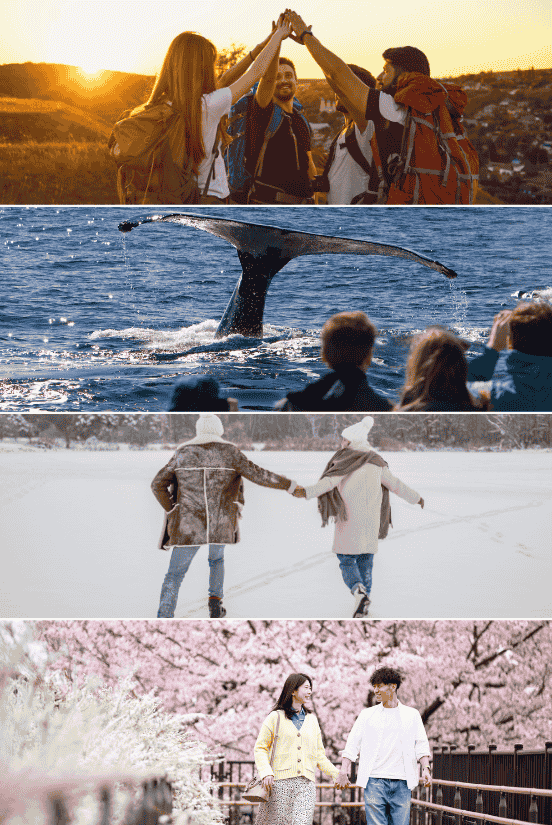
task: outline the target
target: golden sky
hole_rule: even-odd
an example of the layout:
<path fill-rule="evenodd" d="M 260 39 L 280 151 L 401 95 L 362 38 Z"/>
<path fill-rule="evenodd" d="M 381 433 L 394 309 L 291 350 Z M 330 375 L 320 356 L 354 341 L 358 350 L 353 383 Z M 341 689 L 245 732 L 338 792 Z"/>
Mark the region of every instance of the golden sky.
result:
<path fill-rule="evenodd" d="M 0 63 L 47 62 L 76 65 L 90 72 L 107 69 L 148 74 L 156 74 L 171 39 L 182 30 L 194 30 L 212 40 L 220 50 L 234 43 L 251 48 L 265 37 L 283 5 L 273 1 L 235 0 L 79 0 L 0 0 Z M 363 66 L 376 74 L 381 70 L 383 50 L 391 46 L 414 45 L 427 53 L 433 76 L 440 77 L 491 69 L 495 71 L 535 67 L 552 68 L 552 0 L 458 0 L 453 4 L 435 0 L 395 0 L 391 3 L 375 3 L 358 0 L 300 0 L 295 10 L 304 17 L 322 43 L 348 62 Z M 305 48 L 289 40 L 282 46 L 282 53 L 295 61 L 299 77 L 321 77 L 322 73 Z"/>

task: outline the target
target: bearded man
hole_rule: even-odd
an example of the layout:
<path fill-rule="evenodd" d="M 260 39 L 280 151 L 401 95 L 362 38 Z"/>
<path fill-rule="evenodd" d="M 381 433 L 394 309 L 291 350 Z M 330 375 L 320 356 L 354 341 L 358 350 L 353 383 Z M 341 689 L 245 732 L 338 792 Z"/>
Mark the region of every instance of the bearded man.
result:
<path fill-rule="evenodd" d="M 295 68 L 291 61 L 277 54 L 258 86 L 251 104 L 247 121 L 247 166 L 253 177 L 248 199 L 248 203 L 279 204 L 292 204 L 313 203 L 311 180 L 316 174 L 316 168 L 312 159 L 310 126 L 302 113 L 302 107 L 295 99 L 297 80 Z"/>

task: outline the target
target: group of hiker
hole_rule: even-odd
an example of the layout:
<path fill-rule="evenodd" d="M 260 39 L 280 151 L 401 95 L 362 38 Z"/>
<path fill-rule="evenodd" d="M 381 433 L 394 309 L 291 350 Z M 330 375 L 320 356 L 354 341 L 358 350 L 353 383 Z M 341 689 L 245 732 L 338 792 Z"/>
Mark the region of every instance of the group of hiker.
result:
<path fill-rule="evenodd" d="M 148 100 L 121 118 L 115 126 L 110 141 L 110 152 L 118 166 L 118 190 L 121 203 L 282 204 L 318 203 L 319 192 L 325 192 L 328 204 L 469 204 L 475 201 L 479 159 L 462 126 L 462 114 L 468 98 L 460 86 L 431 79 L 428 58 L 412 45 L 383 51 L 384 69 L 377 78 L 364 68 L 345 62 L 326 48 L 297 13 L 287 9 L 272 27 L 271 34 L 217 80 L 215 68 L 218 53 L 212 43 L 196 33 L 181 32 L 171 44 Z M 280 54 L 282 42 L 289 37 L 305 47 L 319 65 L 336 96 L 338 110 L 344 115 L 345 125 L 330 146 L 324 170 L 317 170 L 311 152 L 311 128 L 296 97 L 298 81 L 293 62 Z"/>
<path fill-rule="evenodd" d="M 321 330 L 321 359 L 331 370 L 301 390 L 288 393 L 274 408 L 280 412 L 340 412 L 354 411 L 385 412 L 472 412 L 490 410 L 504 412 L 552 412 L 552 307 L 547 301 L 520 302 L 514 310 L 502 310 L 496 315 L 484 353 L 467 361 L 466 354 L 470 344 L 450 330 L 435 324 L 413 337 L 405 368 L 405 378 L 399 401 L 395 406 L 386 396 L 375 392 L 368 383 L 367 372 L 371 365 L 378 330 L 365 314 L 359 311 L 338 313 L 327 321 Z M 176 382 L 169 408 L 174 411 L 237 411 L 237 399 L 221 398 L 218 384 L 213 377 L 193 375 Z"/>

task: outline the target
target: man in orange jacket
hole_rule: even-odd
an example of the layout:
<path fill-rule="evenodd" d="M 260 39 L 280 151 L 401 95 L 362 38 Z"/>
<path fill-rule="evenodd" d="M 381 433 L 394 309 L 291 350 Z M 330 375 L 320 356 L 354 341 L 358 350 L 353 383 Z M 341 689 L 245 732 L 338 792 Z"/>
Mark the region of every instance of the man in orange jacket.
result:
<path fill-rule="evenodd" d="M 461 119 L 467 100 L 465 92 L 455 84 L 439 82 L 431 78 L 429 63 L 423 51 L 410 46 L 388 49 L 383 53 L 384 67 L 378 78 L 378 89 L 371 89 L 355 76 L 346 63 L 323 46 L 298 14 L 288 10 L 288 16 L 298 41 L 304 44 L 325 74 L 327 81 L 355 119 L 373 120 L 375 128 L 372 150 L 380 179 L 379 203 L 398 204 L 469 204 L 475 201 L 479 164 L 477 153 L 464 132 Z"/>

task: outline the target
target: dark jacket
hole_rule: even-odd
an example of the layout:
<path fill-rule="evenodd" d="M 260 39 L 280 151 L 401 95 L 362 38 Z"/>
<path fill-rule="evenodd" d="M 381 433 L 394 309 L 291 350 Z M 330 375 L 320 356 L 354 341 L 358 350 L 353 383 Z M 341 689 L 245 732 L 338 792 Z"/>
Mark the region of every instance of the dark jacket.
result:
<path fill-rule="evenodd" d="M 274 406 L 276 410 L 283 411 L 332 411 L 336 412 L 361 411 L 381 411 L 386 412 L 392 410 L 392 404 L 385 398 L 375 393 L 369 385 L 365 373 L 357 367 L 347 367 L 328 373 L 320 379 L 310 384 L 303 390 L 289 393 L 287 397 Z"/>
<path fill-rule="evenodd" d="M 234 544 L 239 541 L 238 516 L 244 501 L 242 476 L 259 485 L 278 489 L 287 490 L 291 483 L 289 479 L 266 470 L 251 462 L 235 445 L 224 442 L 211 442 L 206 444 L 185 444 L 179 447 L 167 465 L 158 472 L 152 483 L 152 491 L 167 513 L 167 524 L 159 546 L 171 545 Z"/>
<path fill-rule="evenodd" d="M 471 360 L 468 365 L 468 381 L 486 381 L 492 379 L 490 396 L 492 408 L 497 411 L 552 412 L 552 357 L 531 355 L 514 350 L 506 350 L 500 353 L 490 347 L 486 347 L 484 354 Z"/>

